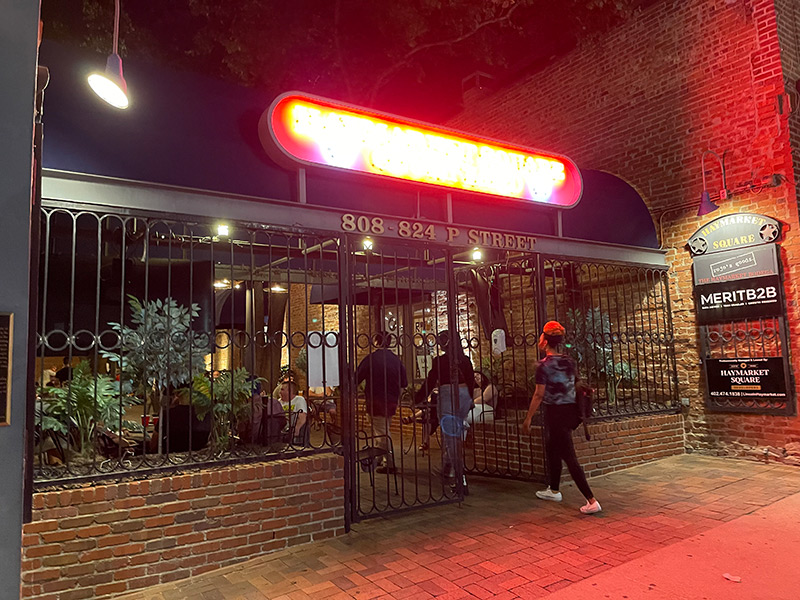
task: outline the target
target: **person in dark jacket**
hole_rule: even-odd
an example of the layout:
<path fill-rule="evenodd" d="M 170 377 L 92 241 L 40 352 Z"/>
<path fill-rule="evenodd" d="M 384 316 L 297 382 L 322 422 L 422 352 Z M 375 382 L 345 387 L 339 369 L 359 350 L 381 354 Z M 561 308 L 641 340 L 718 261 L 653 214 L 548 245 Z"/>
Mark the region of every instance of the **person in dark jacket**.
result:
<path fill-rule="evenodd" d="M 579 509 L 586 515 L 602 511 L 601 506 L 594 497 L 583 470 L 577 459 L 572 439 L 572 433 L 579 423 L 579 418 L 576 399 L 577 367 L 574 361 L 560 351 L 565 331 L 564 327 L 556 321 L 546 323 L 539 341 L 539 347 L 546 355 L 538 364 L 536 374 L 536 386 L 527 415 L 522 425 L 522 432 L 529 433 L 532 418 L 539 406 L 544 405 L 544 423 L 545 447 L 549 485 L 547 489 L 535 492 L 538 498 L 558 502 L 563 499 L 559 488 L 563 461 L 567 466 L 573 480 L 588 502 Z"/>
<path fill-rule="evenodd" d="M 372 423 L 373 433 L 376 437 L 376 445 L 385 449 L 387 453 L 386 465 L 378 467 L 377 472 L 395 473 L 396 469 L 389 440 L 391 421 L 396 412 L 401 392 L 408 384 L 406 369 L 397 355 L 387 348 L 390 338 L 385 332 L 378 332 L 374 338 L 375 350 L 361 361 L 356 370 L 356 385 L 365 382 L 366 409 Z"/>
<path fill-rule="evenodd" d="M 444 353 L 434 358 L 425 381 L 416 394 L 415 403 L 423 402 L 434 388 L 438 387 L 439 392 L 437 409 L 440 426 L 445 443 L 443 457 L 443 476 L 461 477 L 465 493 L 467 493 L 466 479 L 463 473 L 460 444 L 463 440 L 466 419 L 470 411 L 474 406 L 473 393 L 475 386 L 475 376 L 473 367 L 469 359 L 464 353 L 458 341 L 451 343 L 449 332 L 445 330 L 438 333 L 438 342 Z"/>

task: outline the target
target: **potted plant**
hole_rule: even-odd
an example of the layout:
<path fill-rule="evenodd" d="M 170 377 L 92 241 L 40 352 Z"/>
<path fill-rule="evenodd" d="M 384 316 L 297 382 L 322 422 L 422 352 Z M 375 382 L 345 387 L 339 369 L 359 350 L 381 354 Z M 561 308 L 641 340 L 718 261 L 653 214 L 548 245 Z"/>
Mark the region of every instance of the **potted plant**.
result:
<path fill-rule="evenodd" d="M 616 401 L 619 389 L 634 382 L 638 377 L 638 370 L 625 360 L 614 360 L 615 354 L 613 346 L 611 315 L 596 307 L 584 312 L 580 309 L 568 309 L 567 316 L 570 326 L 567 347 L 575 351 L 579 364 L 587 370 L 590 377 L 594 377 L 604 382 L 607 400 L 612 403 Z"/>
<path fill-rule="evenodd" d="M 192 382 L 192 393 L 191 402 L 195 409 L 198 420 L 203 420 L 211 412 L 213 420 L 212 442 L 217 449 L 224 449 L 229 445 L 231 428 L 239 424 L 252 423 L 251 402 L 254 391 L 259 384 L 265 383 L 265 379 L 252 377 L 245 368 L 238 368 L 234 370 L 222 372 L 213 382 L 204 374 L 195 375 Z"/>
<path fill-rule="evenodd" d="M 193 303 L 189 308 L 179 304 L 171 297 L 144 302 L 129 294 L 128 299 L 131 312 L 130 326 L 112 322 L 108 325 L 119 335 L 119 352 L 103 352 L 103 356 L 111 362 L 119 365 L 121 384 L 129 386 L 133 391 L 151 399 L 152 405 L 159 413 L 160 420 L 163 420 L 164 406 L 163 400 L 171 390 L 189 382 L 194 375 L 204 370 L 204 356 L 209 350 L 210 336 L 192 330 L 192 323 L 199 315 L 200 306 Z M 161 440 L 159 436 L 158 452 L 162 451 Z"/>
<path fill-rule="evenodd" d="M 88 362 L 83 360 L 73 370 L 71 380 L 62 388 L 40 388 L 41 401 L 40 418 L 42 432 L 52 431 L 62 435 L 70 441 L 70 446 L 80 455 L 85 457 L 91 455 L 94 441 L 98 433 L 98 428 L 102 427 L 118 435 L 122 434 L 121 429 L 136 430 L 140 428 L 139 424 L 125 419 L 125 408 L 137 404 L 138 399 L 120 392 L 120 386 L 107 375 L 93 374 Z"/>

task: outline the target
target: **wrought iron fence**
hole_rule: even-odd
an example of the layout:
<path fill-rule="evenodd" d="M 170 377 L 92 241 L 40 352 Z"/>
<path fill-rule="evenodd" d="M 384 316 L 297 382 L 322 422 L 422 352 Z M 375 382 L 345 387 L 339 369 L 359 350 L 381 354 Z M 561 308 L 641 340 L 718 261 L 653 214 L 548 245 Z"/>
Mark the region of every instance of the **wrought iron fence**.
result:
<path fill-rule="evenodd" d="M 39 483 L 107 476 L 111 474 L 180 468 L 193 465 L 318 451 L 339 444 L 341 434 L 338 370 L 340 345 L 338 305 L 309 299 L 314 287 L 339 283 L 339 240 L 335 237 L 278 232 L 259 225 L 204 223 L 53 207 L 42 211 L 40 290 L 38 314 L 35 450 L 35 479 Z"/>
<path fill-rule="evenodd" d="M 55 204 L 43 209 L 38 317 L 35 448 L 35 477 L 38 484 L 178 469 L 212 463 L 257 460 L 335 449 L 346 454 L 356 517 L 457 499 L 465 492 L 461 480 L 443 477 L 444 440 L 437 419 L 429 417 L 436 397 L 416 397 L 440 349 L 436 333 L 445 329 L 457 335 L 478 376 L 478 400 L 456 445 L 466 444 L 465 471 L 528 479 L 541 476 L 541 459 L 518 428 L 533 392 L 538 333 L 545 319 L 559 319 L 567 327 L 567 349 L 577 358 L 582 375 L 598 390 L 597 416 L 612 418 L 675 411 L 679 407 L 666 271 L 650 267 L 599 263 L 496 250 L 476 261 L 466 249 L 452 249 L 417 240 L 404 243 L 383 240 L 370 248 L 354 237 L 275 230 L 264 224 L 202 222 L 129 212 L 117 214 Z M 396 418 L 380 420 L 371 415 L 354 374 L 362 359 L 379 348 L 377 334 L 386 334 L 386 347 L 401 359 L 409 377 Z M 400 474 L 376 472 L 385 435 Z"/>
<path fill-rule="evenodd" d="M 595 413 L 597 417 L 619 417 L 678 411 L 679 403 L 667 270 L 633 265 L 607 264 L 543 257 L 539 283 L 545 307 L 544 320 L 554 319 L 563 323 L 567 331 L 565 341 L 568 352 L 576 358 L 582 377 L 596 390 Z"/>

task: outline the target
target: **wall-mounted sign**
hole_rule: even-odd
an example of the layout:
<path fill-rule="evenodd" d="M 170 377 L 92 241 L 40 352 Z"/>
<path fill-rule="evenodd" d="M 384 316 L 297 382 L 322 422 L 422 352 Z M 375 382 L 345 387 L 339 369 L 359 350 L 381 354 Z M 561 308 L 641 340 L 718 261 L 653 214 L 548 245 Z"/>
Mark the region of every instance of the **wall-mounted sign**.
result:
<path fill-rule="evenodd" d="M 784 368 L 784 359 L 780 357 L 758 358 L 705 359 L 709 397 L 720 400 L 725 399 L 768 398 L 774 401 L 788 398 Z"/>
<path fill-rule="evenodd" d="M 783 313 L 782 286 L 780 275 L 769 276 L 719 283 L 695 286 L 696 304 L 698 321 L 701 325 L 718 322 L 774 316 L 779 316 Z"/>
<path fill-rule="evenodd" d="M 12 370 L 13 319 L 13 314 L 9 313 L 0 313 L 0 425 L 10 425 L 11 374 Z"/>
<path fill-rule="evenodd" d="M 776 242 L 781 234 L 781 223 L 773 218 L 753 213 L 740 213 L 723 216 L 713 220 L 694 233 L 689 240 L 688 245 L 692 255 L 700 255 Z"/>
<path fill-rule="evenodd" d="M 460 226 L 456 226 L 390 217 L 373 217 L 361 214 L 346 213 L 341 216 L 341 230 L 351 233 L 361 233 L 369 235 L 397 237 L 407 239 L 421 239 L 463 246 L 479 246 L 485 248 L 490 248 L 525 251 L 533 251 L 536 243 L 535 237 Z"/>
<path fill-rule="evenodd" d="M 705 256 L 695 256 L 693 262 L 693 268 L 694 284 L 699 285 L 727 282 L 770 275 L 779 275 L 779 268 L 777 254 L 777 246 L 773 244 L 748 248 L 736 249 Z"/>
<path fill-rule="evenodd" d="M 561 155 L 508 144 L 447 129 L 314 96 L 291 92 L 278 97 L 260 119 L 259 134 L 263 147 L 278 162 L 337 169 L 534 202 L 569 209 L 578 203 L 582 192 L 582 178 L 575 163 Z"/>

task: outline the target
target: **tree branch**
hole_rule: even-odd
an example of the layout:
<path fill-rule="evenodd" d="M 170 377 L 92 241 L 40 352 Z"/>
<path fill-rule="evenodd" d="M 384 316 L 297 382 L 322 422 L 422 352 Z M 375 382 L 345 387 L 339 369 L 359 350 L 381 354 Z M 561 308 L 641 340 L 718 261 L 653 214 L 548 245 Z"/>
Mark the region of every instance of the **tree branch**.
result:
<path fill-rule="evenodd" d="M 473 36 L 486 27 L 509 20 L 514 11 L 523 3 L 517 2 L 503 14 L 495 18 L 478 23 L 473 29 L 465 33 L 450 39 L 423 44 L 412 49 L 381 74 L 371 88 L 368 98 L 369 105 L 373 104 L 378 93 L 386 83 L 386 81 L 401 69 L 411 64 L 411 59 L 418 54 L 424 51 L 438 47 L 451 46 L 461 42 Z"/>
<path fill-rule="evenodd" d="M 336 55 L 336 59 L 346 85 L 348 97 L 348 101 L 353 102 L 355 99 L 349 74 L 345 66 L 346 62 L 343 56 L 341 44 L 340 27 L 341 5 L 341 0 L 336 0 L 334 7 L 334 38 Z"/>

